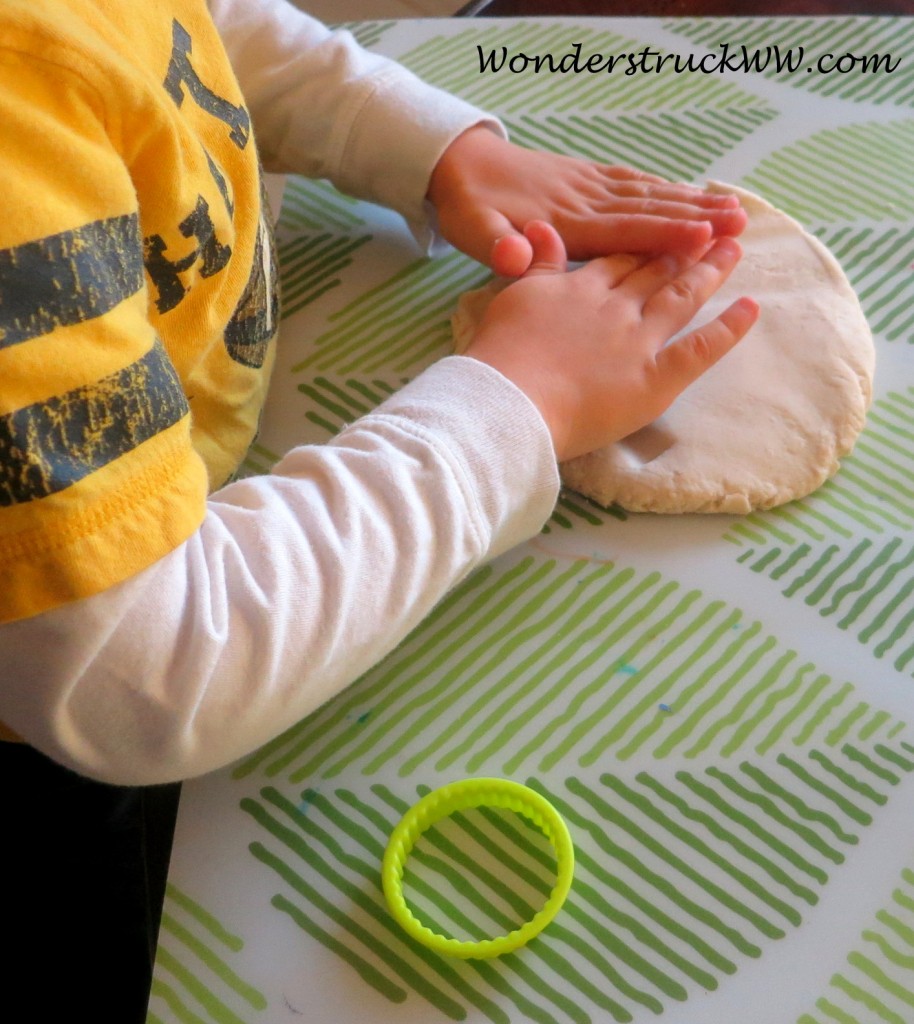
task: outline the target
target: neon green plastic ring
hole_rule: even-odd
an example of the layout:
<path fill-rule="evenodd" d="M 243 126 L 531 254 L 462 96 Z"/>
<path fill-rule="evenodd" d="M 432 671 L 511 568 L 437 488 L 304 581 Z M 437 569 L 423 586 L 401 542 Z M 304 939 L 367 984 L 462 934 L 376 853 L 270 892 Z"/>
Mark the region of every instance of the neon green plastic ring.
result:
<path fill-rule="evenodd" d="M 570 891 L 574 868 L 574 849 L 567 825 L 551 804 L 534 790 L 513 781 L 482 777 L 451 783 L 426 795 L 403 818 L 391 834 L 382 864 L 382 886 L 391 914 L 410 936 L 436 952 L 464 959 L 484 959 L 496 957 L 520 948 L 541 932 L 556 915 Z M 544 906 L 529 922 L 503 936 L 479 941 L 465 941 L 437 934 L 415 917 L 406 902 L 403 892 L 403 875 L 409 854 L 422 834 L 438 822 L 457 812 L 483 806 L 511 810 L 524 816 L 537 826 L 551 842 L 556 856 L 556 883 Z"/>

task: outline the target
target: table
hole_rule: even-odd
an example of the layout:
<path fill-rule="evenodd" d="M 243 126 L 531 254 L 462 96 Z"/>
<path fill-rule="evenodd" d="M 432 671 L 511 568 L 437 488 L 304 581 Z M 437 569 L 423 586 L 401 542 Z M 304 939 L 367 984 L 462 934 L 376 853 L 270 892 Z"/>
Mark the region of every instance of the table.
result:
<path fill-rule="evenodd" d="M 767 17 L 849 15 L 914 15 L 914 0 L 631 0 L 471 0 L 457 13 L 466 16 L 503 17 L 513 16 L 536 17 L 560 16 L 613 17 L 642 16 L 659 17 L 758 16 Z"/>
<path fill-rule="evenodd" d="M 749 517 L 641 516 L 601 508 L 565 491 L 543 534 L 474 574 L 384 663 L 288 734 L 232 768 L 184 786 L 151 999 L 149 1022 L 431 1024 L 447 1021 L 554 1024 L 662 1020 L 671 1024 L 901 1024 L 914 1018 L 914 741 L 909 724 L 914 688 L 914 247 L 914 23 L 890 19 L 632 19 L 378 22 L 353 26 L 360 40 L 502 116 L 518 141 L 634 164 L 674 178 L 731 180 L 770 197 L 833 249 L 856 287 L 878 342 L 876 393 L 867 430 L 835 478 L 806 500 Z M 246 461 L 247 472 L 263 471 L 306 429 L 319 442 L 448 350 L 448 316 L 460 291 L 486 280 L 486 271 L 458 254 L 423 259 L 395 215 L 340 197 L 327 184 L 290 181 L 279 228 L 285 302 L 284 342 L 261 436 Z M 494 962 L 449 961 L 417 948 L 390 920 L 380 895 L 379 868 L 386 837 L 408 804 L 444 781 L 483 774 L 518 779 L 548 795 L 566 818 L 577 846 L 577 872 L 568 905 L 528 948 Z M 455 820 L 417 860 L 416 896 L 432 914 L 491 915 L 490 928 L 524 914 L 548 885 L 548 859 L 533 833 L 500 816 Z M 703 53 L 725 42 L 751 48 L 890 55 L 898 69 L 870 74 L 775 71 L 679 76 L 492 75 L 480 73 L 477 46 L 528 52 L 625 52 L 633 47 Z"/>

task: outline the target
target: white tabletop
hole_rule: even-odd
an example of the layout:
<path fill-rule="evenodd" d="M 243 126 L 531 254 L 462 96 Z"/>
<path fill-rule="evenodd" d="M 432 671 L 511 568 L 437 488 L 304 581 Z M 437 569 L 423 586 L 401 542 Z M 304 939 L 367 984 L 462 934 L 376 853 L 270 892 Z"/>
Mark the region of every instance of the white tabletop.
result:
<path fill-rule="evenodd" d="M 527 1022 L 664 1021 L 671 1024 L 903 1024 L 914 1019 L 914 739 L 908 726 L 914 696 L 914 21 L 857 18 L 816 20 L 416 21 L 359 25 L 362 41 L 503 117 L 518 141 L 642 167 L 677 179 L 733 181 L 770 198 L 831 247 L 854 284 L 877 339 L 877 377 L 870 421 L 854 453 L 819 492 L 784 508 L 745 517 L 627 515 L 564 493 L 546 532 L 472 576 L 385 662 L 289 734 L 234 768 L 184 786 L 151 1002 L 149 1022 Z M 246 465 L 256 473 L 294 442 L 321 441 L 448 350 L 450 312 L 460 292 L 487 279 L 486 271 L 459 255 L 423 259 L 398 218 L 315 183 L 290 181 L 279 228 L 286 313 L 282 350 L 261 436 Z M 454 779 L 486 774 L 527 782 L 550 797 L 569 823 L 578 855 L 575 882 L 566 907 L 540 937 L 517 953 L 491 962 L 448 960 L 416 947 L 389 917 L 379 888 L 380 860 L 389 830 L 423 791 Z M 493 929 L 534 904 L 550 878 L 540 843 L 516 822 L 453 821 L 417 863 L 416 899 L 444 922 L 448 903 Z M 657 73 L 482 73 L 479 48 L 555 55 L 636 52 L 718 54 L 803 47 L 804 65 L 795 71 Z M 815 62 L 825 53 L 890 56 L 874 72 L 825 73 Z"/>

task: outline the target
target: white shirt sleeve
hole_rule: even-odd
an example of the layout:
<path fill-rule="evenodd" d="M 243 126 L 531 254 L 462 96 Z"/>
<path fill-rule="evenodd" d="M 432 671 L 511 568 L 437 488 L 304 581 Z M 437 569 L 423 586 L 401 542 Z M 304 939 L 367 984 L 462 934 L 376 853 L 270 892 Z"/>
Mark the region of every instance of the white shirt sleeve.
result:
<path fill-rule="evenodd" d="M 430 206 L 424 201 L 430 174 L 448 144 L 469 127 L 480 123 L 505 136 L 501 122 L 446 92 L 426 84 L 398 63 L 361 49 L 347 30 L 331 30 L 283 0 L 210 0 L 210 9 L 236 73 L 251 114 L 258 146 L 267 170 L 329 179 L 345 194 L 378 202 L 401 213 L 422 245 L 431 242 Z"/>
<path fill-rule="evenodd" d="M 267 475 L 234 482 L 211 496 L 203 526 L 189 541 L 139 575 L 103 593 L 0 628 L 0 718 L 43 752 L 85 774 L 120 784 L 154 783 L 194 776 L 223 766 L 276 736 L 359 677 L 411 631 L 443 595 L 477 565 L 537 533 L 551 512 L 559 487 L 550 436 L 537 410 L 518 389 L 490 367 L 465 356 L 444 359 L 325 446 L 295 448 Z"/>

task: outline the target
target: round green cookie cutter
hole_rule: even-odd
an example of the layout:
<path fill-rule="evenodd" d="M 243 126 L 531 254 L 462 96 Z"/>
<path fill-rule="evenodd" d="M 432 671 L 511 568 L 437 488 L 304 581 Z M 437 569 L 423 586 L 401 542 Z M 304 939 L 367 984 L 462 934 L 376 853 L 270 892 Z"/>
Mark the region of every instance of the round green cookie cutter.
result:
<path fill-rule="evenodd" d="M 410 936 L 436 952 L 464 959 L 484 959 L 496 957 L 520 948 L 541 932 L 559 911 L 570 890 L 574 868 L 574 847 L 565 822 L 547 799 L 528 787 L 512 781 L 490 778 L 479 778 L 455 782 L 428 793 L 406 814 L 391 834 L 382 864 L 383 891 L 392 915 Z M 542 909 L 527 923 L 503 936 L 479 941 L 465 941 L 437 934 L 413 915 L 403 896 L 403 878 L 406 861 L 420 836 L 438 822 L 457 812 L 483 806 L 510 810 L 524 816 L 539 828 L 552 844 L 556 858 L 556 883 Z"/>

